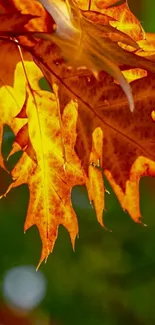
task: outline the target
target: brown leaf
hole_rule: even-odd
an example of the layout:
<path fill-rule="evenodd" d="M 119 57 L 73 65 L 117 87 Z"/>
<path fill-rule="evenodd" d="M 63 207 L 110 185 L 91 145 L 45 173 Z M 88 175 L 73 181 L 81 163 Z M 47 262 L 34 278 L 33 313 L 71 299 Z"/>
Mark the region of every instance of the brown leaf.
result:
<path fill-rule="evenodd" d="M 29 14 L 25 15 L 23 15 L 19 13 L 7 13 L 3 14 L 0 14 L 0 35 L 8 35 L 8 32 L 15 32 L 20 31 L 21 34 L 24 30 L 24 25 L 28 23 L 33 17 L 33 16 Z"/>

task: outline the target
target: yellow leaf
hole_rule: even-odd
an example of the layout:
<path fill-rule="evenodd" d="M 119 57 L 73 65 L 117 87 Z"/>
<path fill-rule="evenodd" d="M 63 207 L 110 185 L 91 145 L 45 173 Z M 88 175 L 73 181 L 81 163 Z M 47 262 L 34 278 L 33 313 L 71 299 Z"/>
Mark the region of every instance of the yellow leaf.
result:
<path fill-rule="evenodd" d="M 84 184 L 84 175 L 82 171 L 80 162 L 74 151 L 74 147 L 76 136 L 77 104 L 72 101 L 67 105 L 64 112 L 60 123 L 59 114 L 58 103 L 54 95 L 47 92 L 34 90 L 34 98 L 30 92 L 26 110 L 28 118 L 28 132 L 31 145 L 35 148 L 37 163 L 25 152 L 11 173 L 15 181 L 10 188 L 17 186 L 24 183 L 28 184 L 30 192 L 30 198 L 25 228 L 26 231 L 31 225 L 37 225 L 43 244 L 42 254 L 40 259 L 40 263 L 46 258 L 52 250 L 57 237 L 58 227 L 61 223 L 69 231 L 73 247 L 78 232 L 78 228 L 76 216 L 71 204 L 71 192 L 73 185 Z M 22 132 L 20 136 L 22 139 Z M 34 104 L 35 97 L 35 106 Z"/>

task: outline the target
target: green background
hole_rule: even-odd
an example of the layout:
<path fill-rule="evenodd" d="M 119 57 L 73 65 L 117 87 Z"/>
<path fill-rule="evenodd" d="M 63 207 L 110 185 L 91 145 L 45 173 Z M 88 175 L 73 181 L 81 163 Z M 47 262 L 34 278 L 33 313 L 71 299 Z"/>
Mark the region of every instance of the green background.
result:
<path fill-rule="evenodd" d="M 73 204 L 78 216 L 80 235 L 76 242 L 76 249 L 73 253 L 68 234 L 64 228 L 60 227 L 59 234 L 53 253 L 49 257 L 47 264 L 42 264 L 40 270 L 45 274 L 47 281 L 47 294 L 39 309 L 50 316 L 52 324 L 73 325 L 128 325 L 155 325 L 155 180 L 150 178 L 142 178 L 140 184 L 141 210 L 147 227 L 135 224 L 125 212 L 123 212 L 114 194 L 106 181 L 106 186 L 110 191 L 110 195 L 106 194 L 106 210 L 104 214 L 105 225 L 113 232 L 108 232 L 101 228 L 96 220 L 95 214 L 89 204 L 85 187 L 75 187 L 72 192 Z M 36 266 L 38 262 L 41 250 L 41 243 L 37 229 L 33 227 L 24 235 L 23 228 L 29 196 L 27 185 L 24 185 L 13 190 L 4 198 L 0 200 L 0 292 L 2 301 L 2 285 L 5 272 L 15 266 L 30 264 Z M 129 1 L 130 6 L 142 22 L 145 30 L 155 32 L 155 0 L 136 1 Z M 5 158 L 10 148 L 13 137 L 6 127 L 4 131 L 3 153 Z M 10 182 L 10 176 L 1 170 L 0 195 L 4 192 Z M 11 159 L 8 164 L 11 168 Z"/>

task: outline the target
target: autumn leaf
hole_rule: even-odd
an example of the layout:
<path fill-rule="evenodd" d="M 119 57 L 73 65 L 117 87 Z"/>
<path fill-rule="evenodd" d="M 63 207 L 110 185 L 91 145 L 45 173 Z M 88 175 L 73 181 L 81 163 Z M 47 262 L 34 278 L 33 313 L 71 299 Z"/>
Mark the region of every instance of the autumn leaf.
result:
<path fill-rule="evenodd" d="M 16 1 L 8 0 L 1 0 L 0 5 L 0 9 L 2 10 L 2 14 L 1 16 L 3 19 L 3 15 L 8 14 L 12 15 L 11 21 L 13 24 L 12 26 L 15 33 L 21 33 L 21 36 L 23 31 L 23 27 L 28 31 L 42 31 L 47 32 L 52 30 L 50 26 L 49 25 L 49 20 L 48 15 L 40 4 L 37 0 L 30 1 L 20 0 L 22 1 L 14 0 Z M 21 19 L 21 24 L 15 29 L 17 22 L 16 18 L 20 21 Z M 8 27 L 6 22 L 6 30 L 8 30 Z M 51 22 L 51 17 L 50 19 L 50 24 Z M 27 20 L 27 25 L 26 22 L 26 18 Z M 17 17 L 15 17 L 15 13 L 16 15 Z M 22 24 L 22 20 L 23 18 L 23 22 Z"/>
<path fill-rule="evenodd" d="M 137 173 L 136 178 L 136 184 L 134 183 L 136 194 L 132 199 L 133 205 L 127 203 L 130 190 L 130 173 L 134 164 L 143 164 L 139 157 L 146 157 L 150 160 L 146 165 L 147 167 L 151 159 L 154 160 L 154 122 L 151 115 L 154 108 L 154 98 L 153 94 L 154 82 L 154 76 L 148 73 L 148 69 L 153 72 L 155 68 L 154 63 L 150 62 L 152 60 L 146 60 L 139 58 L 138 54 L 128 52 L 121 49 L 121 60 L 125 65 L 125 60 L 128 60 L 129 65 L 137 65 L 143 69 L 130 69 L 123 72 L 130 81 L 141 79 L 131 84 L 135 98 L 136 106 L 133 115 L 127 109 L 127 102 L 121 91 L 120 87 L 114 84 L 112 79 L 103 72 L 100 76 L 100 81 L 97 80 L 87 71 L 71 69 L 68 71 L 66 65 L 61 59 L 61 54 L 54 44 L 42 42 L 42 44 L 37 45 L 34 50 L 34 55 L 45 76 L 51 85 L 55 82 L 59 84 L 59 97 L 62 113 L 66 104 L 73 98 L 78 99 L 79 109 L 79 113 L 77 125 L 77 134 L 76 151 L 81 160 L 87 174 L 88 174 L 90 159 L 90 154 L 92 147 L 92 139 L 91 135 L 96 128 L 100 127 L 103 133 L 103 138 L 102 161 L 100 165 L 103 169 L 113 188 L 119 198 L 123 208 L 129 212 L 134 220 L 138 221 L 140 218 L 138 188 L 139 177 L 144 174 Z M 97 154 L 98 158 L 92 163 L 98 167 L 98 161 L 100 157 Z M 138 28 L 135 39 L 140 35 Z M 139 120 L 139 127 L 136 125 Z M 101 184 L 101 180 L 97 183 Z M 52 52 L 53 54 L 53 61 L 52 60 Z M 146 89 L 146 94 L 143 90 Z M 134 175 L 136 174 L 134 168 Z"/>
<path fill-rule="evenodd" d="M 23 15 L 15 13 L 7 13 L 5 14 L 0 14 L 0 35 L 8 35 L 9 32 L 13 32 L 11 33 L 17 32 L 18 28 L 20 31 L 21 34 L 22 30 L 24 31 L 24 25 L 25 25 L 34 17 L 30 15 Z"/>
<path fill-rule="evenodd" d="M 110 74 L 114 79 L 118 81 L 125 93 L 128 99 L 131 111 L 134 109 L 134 104 L 131 89 L 128 82 L 119 68 L 118 63 L 123 65 L 128 59 L 128 64 L 135 66 L 139 66 L 154 70 L 154 66 L 148 67 L 149 63 L 141 61 L 138 63 L 137 57 L 127 52 L 123 52 L 122 48 L 115 42 L 122 44 L 123 41 L 125 46 L 131 46 L 135 49 L 139 48 L 138 44 L 135 41 L 139 40 L 144 37 L 142 27 L 141 29 L 133 15 L 130 12 L 126 4 L 119 6 L 119 16 L 115 14 L 118 12 L 118 8 L 113 13 L 113 9 L 107 9 L 106 13 L 116 19 L 120 18 L 120 24 L 112 20 L 113 25 L 121 30 L 121 33 L 117 30 L 110 26 L 104 26 L 101 16 L 94 12 L 90 15 L 89 13 L 82 14 L 74 0 L 70 0 L 65 3 L 60 0 L 56 3 L 50 0 L 46 1 L 42 0 L 41 2 L 45 5 L 45 7 L 55 20 L 57 25 L 55 32 L 50 35 L 46 34 L 45 38 L 55 42 L 61 50 L 62 57 L 67 61 L 68 65 L 79 67 L 80 66 L 85 66 L 92 71 L 96 78 L 99 78 L 99 72 L 103 70 Z M 122 33 L 123 29 L 121 27 L 122 16 L 127 22 L 126 27 L 130 23 L 134 30 L 134 34 L 129 31 L 128 37 Z M 100 23 L 96 24 L 97 19 Z M 134 27 L 138 25 L 138 29 Z"/>
<path fill-rule="evenodd" d="M 62 224 L 69 231 L 73 247 L 78 231 L 78 226 L 76 216 L 71 203 L 71 190 L 74 185 L 86 185 L 90 202 L 94 205 L 98 221 L 103 225 L 104 197 L 105 188 L 103 178 L 103 172 L 114 190 L 123 209 L 128 211 L 134 221 L 140 222 L 141 216 L 139 205 L 139 182 L 141 176 L 155 176 L 155 129 L 154 125 L 155 117 L 155 100 L 154 91 L 155 87 L 154 38 L 146 35 L 139 22 L 130 11 L 126 1 L 121 5 L 115 6 L 116 1 L 82 1 L 68 0 L 64 2 L 51 0 L 41 1 L 45 8 L 38 1 L 24 0 L 7 0 L 0 3 L 4 11 L 2 19 L 11 14 L 10 28 L 5 27 L 0 31 L 4 33 L 1 39 L 1 46 L 0 63 L 2 67 L 1 79 L 0 100 L 6 94 L 2 103 L 1 116 L 1 129 L 4 123 L 12 127 L 15 134 L 15 141 L 11 154 L 22 148 L 23 154 L 12 171 L 13 182 L 7 191 L 24 183 L 28 184 L 30 197 L 25 227 L 25 231 L 33 225 L 37 225 L 43 245 L 40 263 L 47 258 L 53 248 L 57 235 L 59 225 Z M 44 74 L 51 87 L 51 92 L 40 90 L 39 81 Z M 19 22 L 18 31 L 14 28 Z M 1 165 L 5 167 L 1 156 Z M 11 49 L 12 58 L 9 62 L 10 54 Z M 24 29 L 20 22 L 25 23 Z M 12 97 L 16 99 L 16 106 Z M 6 51 L 8 56 L 4 59 Z"/>
<path fill-rule="evenodd" d="M 82 15 L 80 10 L 76 3 L 72 0 L 67 1 L 66 3 L 61 0 L 54 2 L 49 0 L 47 1 L 41 0 L 45 7 L 55 20 L 56 24 L 56 31 L 50 35 L 46 35 L 46 39 L 52 40 L 61 48 L 62 56 L 70 65 L 78 67 L 79 66 L 85 66 L 93 72 L 96 78 L 98 78 L 99 72 L 103 70 L 107 72 L 115 78 L 120 84 L 128 98 L 131 111 L 134 109 L 134 105 L 130 86 L 116 63 L 116 59 L 120 51 L 119 47 L 115 46 L 115 52 L 111 53 L 110 38 L 108 39 L 109 43 L 107 48 L 106 38 L 102 37 L 104 33 L 112 34 L 113 29 L 109 27 L 109 29 L 103 25 L 96 24 L 86 16 Z M 133 41 L 124 37 L 125 43 L 136 45 Z M 122 40 L 121 36 L 119 40 Z M 116 57 L 114 56 L 116 51 Z"/>
<path fill-rule="evenodd" d="M 112 18 L 110 22 L 111 25 L 116 28 L 120 31 L 124 32 L 125 34 L 129 36 L 136 41 L 138 41 L 142 39 L 145 39 L 145 33 L 140 23 L 130 10 L 126 0 L 123 4 L 119 5 L 119 7 L 115 6 L 109 8 L 108 3 L 106 0 L 107 5 L 103 6 L 102 5 L 102 1 L 95 1 L 95 7 L 94 9 L 94 5 L 92 5 L 93 9 L 100 10 L 98 11 L 104 13 L 108 16 Z"/>
<path fill-rule="evenodd" d="M 26 230 L 33 225 L 37 225 L 43 244 L 42 253 L 40 263 L 46 258 L 52 250 L 57 237 L 58 227 L 60 223 L 67 229 L 70 234 L 71 240 L 73 247 L 78 231 L 78 226 L 76 217 L 71 202 L 71 190 L 74 185 L 84 184 L 84 175 L 82 171 L 80 162 L 74 151 L 74 146 L 76 138 L 77 103 L 72 101 L 67 105 L 63 113 L 62 121 L 59 120 L 58 100 L 55 95 L 41 90 L 37 90 L 37 80 L 33 79 L 34 97 L 29 92 L 29 97 L 27 101 L 26 110 L 28 121 L 27 127 L 20 131 L 20 144 L 23 143 L 25 148 L 25 132 L 30 140 L 29 146 L 34 146 L 37 158 L 37 164 L 32 157 L 25 152 L 13 170 L 12 174 L 14 181 L 9 188 L 18 186 L 27 182 L 30 192 L 30 199 L 28 209 L 28 213 L 24 229 Z M 36 69 L 32 63 L 30 70 Z M 33 102 L 35 97 L 36 107 Z M 70 137 L 71 131 L 73 136 Z"/>
<path fill-rule="evenodd" d="M 100 165 L 103 169 L 121 203 L 123 209 L 127 210 L 135 221 L 140 220 L 139 201 L 139 182 L 140 176 L 147 174 L 154 175 L 153 166 L 150 160 L 154 161 L 154 121 L 152 118 L 152 112 L 154 108 L 154 98 L 153 94 L 154 84 L 154 76 L 147 72 L 149 68 L 153 73 L 155 68 L 154 63 L 139 58 L 137 54 L 124 51 L 120 52 L 122 61 L 125 65 L 125 58 L 128 59 L 129 65 L 136 65 L 144 69 L 131 69 L 124 71 L 129 81 L 140 79 L 140 81 L 136 81 L 131 84 L 135 98 L 135 110 L 132 115 L 127 109 L 127 102 L 120 89 L 106 74 L 102 73 L 99 82 L 88 72 L 82 70 L 77 72 L 75 69 L 68 71 L 61 59 L 61 55 L 58 49 L 52 44 L 46 42 L 35 48 L 34 53 L 38 63 L 52 87 L 53 81 L 59 83 L 59 97 L 62 111 L 71 98 L 77 98 L 79 105 L 79 113 L 77 125 L 77 131 L 78 135 L 76 145 L 76 151 L 81 160 L 87 174 L 88 173 L 90 160 L 90 154 L 92 146 L 92 140 L 91 135 L 96 128 L 100 127 L 103 132 L 103 140 L 102 161 Z M 92 163 L 98 167 L 99 154 L 97 159 Z M 52 63 L 52 53 L 56 53 L 54 54 Z M 45 50 L 46 55 L 42 55 Z M 139 120 L 139 126 L 136 125 Z M 101 180 L 97 183 L 101 184 Z M 137 38 L 138 31 L 135 37 Z M 143 90 L 146 89 L 146 94 Z M 149 168 L 150 163 L 152 167 Z"/>
<path fill-rule="evenodd" d="M 3 125 L 6 124 L 10 126 L 13 130 L 16 133 L 22 125 L 24 121 L 17 121 L 13 118 L 20 112 L 22 106 L 25 99 L 25 75 L 23 81 L 22 78 L 23 72 L 23 68 L 20 61 L 20 57 L 19 52 L 16 45 L 12 43 L 8 43 L 4 41 L 0 41 L 1 48 L 0 55 L 1 68 L 0 71 L 0 148 L 2 141 Z M 0 166 L 5 168 L 2 155 L 0 153 Z M 12 53 L 12 58 L 10 61 L 10 53 Z"/>

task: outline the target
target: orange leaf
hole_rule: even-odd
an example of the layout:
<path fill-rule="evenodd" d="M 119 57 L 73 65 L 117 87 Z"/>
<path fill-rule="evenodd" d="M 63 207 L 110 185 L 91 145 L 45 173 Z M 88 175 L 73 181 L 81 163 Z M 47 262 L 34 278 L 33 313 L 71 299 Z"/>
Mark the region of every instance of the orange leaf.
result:
<path fill-rule="evenodd" d="M 121 6 L 115 6 L 116 0 L 77 1 L 71 0 L 63 1 L 39 1 L 45 4 L 48 14 L 38 1 L 24 0 L 9 0 L 1 2 L 8 13 L 8 2 L 15 12 L 30 15 L 38 14 L 40 18 L 34 18 L 26 24 L 28 35 L 15 40 L 8 38 L 3 39 L 4 57 L 6 46 L 13 46 L 20 55 L 18 60 L 14 54 L 11 63 L 11 80 L 7 81 L 6 66 L 4 70 L 4 85 L 9 85 L 9 90 L 19 93 L 15 85 L 17 78 L 20 85 L 19 107 L 10 113 L 10 101 L 6 102 L 7 113 L 2 109 L 2 123 L 10 123 L 16 133 L 16 143 L 12 152 L 16 151 L 19 146 L 23 149 L 24 153 L 12 171 L 14 182 L 9 189 L 24 183 L 28 184 L 30 192 L 30 198 L 25 226 L 25 230 L 33 225 L 37 225 L 42 241 L 43 246 L 40 263 L 47 258 L 53 248 L 57 235 L 59 225 L 63 224 L 70 234 L 73 246 L 78 231 L 77 220 L 71 202 L 71 191 L 73 186 L 79 184 L 86 184 L 90 201 L 94 204 L 98 220 L 103 226 L 102 215 L 104 208 L 104 185 L 102 171 L 105 174 L 118 198 L 123 209 L 128 211 L 134 221 L 140 222 L 139 197 L 139 181 L 141 176 L 148 175 L 155 176 L 155 130 L 154 126 L 155 116 L 155 99 L 154 92 L 155 86 L 154 39 L 150 41 L 149 34 L 145 40 L 145 34 L 139 22 L 130 11 L 126 1 Z M 42 75 L 41 70 L 50 83 L 53 93 L 41 91 L 38 82 Z M 25 50 L 30 51 L 31 55 L 27 57 Z M 11 41 L 12 45 L 7 45 L 6 41 Z M 40 67 L 41 71 L 37 68 L 36 64 Z M 130 105 L 130 111 L 128 105 L 128 100 Z M 54 30 L 54 21 L 56 25 Z"/>
<path fill-rule="evenodd" d="M 49 17 L 41 5 L 37 0 L 30 1 L 30 0 L 27 1 L 23 0 L 1 0 L 0 6 L 3 8 L 4 12 L 9 13 L 10 11 L 10 15 L 12 12 L 13 14 L 12 20 L 14 20 L 14 25 L 16 25 L 16 21 L 14 18 L 14 14 L 18 12 L 18 16 L 23 15 L 23 20 L 25 15 L 31 15 L 33 19 L 33 16 L 38 16 L 38 17 L 31 20 L 27 25 L 27 30 L 32 31 L 44 31 L 46 32 L 50 30 L 49 23 L 52 21 L 49 22 Z M 17 29 L 18 33 L 21 30 Z M 22 30 L 21 31 L 21 35 L 23 29 L 21 25 Z"/>
<path fill-rule="evenodd" d="M 60 86 L 59 91 L 59 97 L 62 111 L 68 100 L 72 98 L 77 98 L 79 105 L 79 115 L 77 125 L 77 129 L 78 135 L 76 145 L 76 151 L 81 160 L 86 172 L 88 171 L 91 148 L 91 135 L 96 128 L 101 127 L 103 134 L 103 142 L 102 161 L 101 166 L 105 172 L 124 209 L 126 209 L 136 221 L 140 218 L 139 207 L 138 184 L 139 176 L 142 176 L 142 166 L 139 174 L 133 165 L 138 163 L 137 167 L 139 171 L 139 159 L 145 162 L 144 157 L 146 158 L 146 163 L 143 163 L 144 167 L 144 174 L 147 173 L 145 166 L 152 165 L 155 158 L 154 152 L 155 148 L 155 134 L 154 121 L 152 118 L 152 111 L 154 110 L 155 100 L 154 94 L 155 80 L 154 75 L 149 75 L 131 83 L 134 96 L 135 106 L 135 112 L 131 114 L 127 107 L 127 101 L 119 86 L 115 85 L 107 75 L 103 74 L 100 82 L 96 81 L 94 77 L 89 73 L 85 75 L 82 73 L 78 75 L 73 72 L 65 75 L 63 71 L 63 76 L 59 77 Z M 134 202 L 135 210 L 132 206 L 133 200 L 132 198 L 130 205 L 124 203 L 124 196 L 127 190 L 126 186 L 131 178 L 136 177 L 136 182 L 137 190 L 135 193 L 136 206 Z M 151 168 L 149 166 L 148 173 L 151 176 Z M 134 176 L 131 176 L 134 167 Z M 95 165 L 98 163 L 95 160 Z M 155 173 L 152 170 L 152 175 Z"/>
<path fill-rule="evenodd" d="M 84 183 L 84 176 L 82 172 L 80 162 L 74 151 L 74 145 L 76 138 L 77 104 L 73 101 L 68 104 L 65 109 L 62 118 L 62 127 L 59 122 L 59 116 L 57 102 L 52 94 L 41 91 L 35 94 L 36 102 L 36 109 L 34 106 L 32 97 L 30 95 L 27 106 L 28 123 L 30 141 L 35 149 L 37 158 L 37 165 L 25 152 L 15 167 L 12 172 L 14 182 L 11 186 L 11 188 L 24 183 L 28 184 L 30 192 L 30 199 L 25 227 L 25 231 L 31 226 L 36 225 L 39 230 L 43 245 L 40 263 L 46 258 L 52 250 L 57 237 L 58 227 L 61 223 L 67 229 L 70 234 L 73 247 L 78 232 L 78 228 L 76 216 L 71 204 L 71 188 L 75 185 Z"/>
<path fill-rule="evenodd" d="M 116 19 L 115 20 L 114 22 L 113 20 L 109 23 L 114 27 L 123 32 L 129 36 L 136 41 L 138 41 L 145 38 L 145 33 L 140 23 L 130 10 L 128 4 L 127 6 L 127 2 L 124 3 L 124 4 L 115 7 L 109 8 L 102 10 L 102 12 L 109 16 Z"/>
<path fill-rule="evenodd" d="M 4 14 L 0 14 L 0 35 L 7 35 L 8 32 L 16 32 L 16 34 L 19 29 L 21 34 L 23 30 L 24 32 L 24 25 L 30 22 L 28 21 L 34 17 L 30 15 L 22 15 L 19 13 L 6 13 Z"/>
<path fill-rule="evenodd" d="M 152 112 L 154 108 L 154 98 L 153 93 L 154 81 L 154 77 L 150 75 L 147 76 L 147 70 L 155 72 L 155 67 L 153 63 L 138 57 L 138 55 L 120 50 L 122 62 L 124 64 L 126 59 L 128 64 L 143 68 L 146 70 L 133 69 L 124 73 L 129 81 L 140 79 L 140 81 L 135 81 L 132 85 L 133 92 L 135 96 L 135 111 L 132 115 L 127 109 L 127 103 L 119 87 L 113 84 L 112 79 L 103 74 L 100 77 L 100 81 L 96 81 L 90 73 L 82 70 L 78 72 L 73 69 L 68 72 L 60 58 L 60 54 L 53 44 L 42 42 L 41 47 L 37 46 L 34 50 L 38 63 L 51 85 L 53 81 L 52 74 L 55 76 L 55 80 L 59 83 L 59 95 L 62 112 L 68 100 L 77 98 L 79 106 L 79 116 L 77 125 L 78 135 L 76 145 L 76 150 L 88 175 L 93 166 L 89 167 L 90 157 L 92 157 L 91 150 L 91 135 L 96 128 L 100 127 L 103 133 L 103 162 L 101 165 L 105 172 L 124 209 L 128 210 L 134 220 L 138 221 L 140 217 L 139 205 L 138 184 L 140 176 L 147 173 L 145 166 L 152 165 L 151 160 L 155 158 L 153 154 L 154 148 L 154 122 L 152 118 Z M 102 185 L 100 176 L 95 179 L 95 182 Z M 131 191 L 134 192 L 134 201 L 132 196 L 132 204 L 127 201 L 131 199 Z M 152 173 L 149 167 L 149 173 L 155 174 L 152 166 Z M 97 161 L 93 161 L 93 165 L 97 165 Z M 139 172 L 139 164 L 141 167 L 141 172 Z M 93 198 L 89 192 L 90 200 Z M 101 201 L 96 196 L 95 200 Z M 61 62 L 56 66 L 55 62 Z M 144 96 L 144 88 L 147 94 Z M 142 122 L 145 115 L 145 123 Z M 148 113 L 146 114 L 146 103 Z M 139 127 L 136 125 L 139 120 Z M 51 53 L 53 53 L 53 63 Z M 41 63 L 43 58 L 45 63 Z M 146 162 L 143 157 L 147 157 Z M 90 188 L 95 186 L 90 184 Z M 139 163 L 144 160 L 144 163 Z"/>

